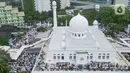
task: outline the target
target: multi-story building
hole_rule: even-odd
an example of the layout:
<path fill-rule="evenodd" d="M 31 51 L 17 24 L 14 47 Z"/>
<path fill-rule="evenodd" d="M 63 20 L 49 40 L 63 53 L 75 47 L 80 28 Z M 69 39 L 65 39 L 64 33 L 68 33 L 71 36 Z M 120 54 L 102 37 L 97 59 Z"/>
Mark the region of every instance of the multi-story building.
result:
<path fill-rule="evenodd" d="M 6 5 L 6 3 L 4 2 L 0 2 L 0 27 L 2 25 L 6 25 L 6 24 L 10 25 L 19 26 L 23 26 L 24 24 L 24 12 L 20 12 L 19 13 L 18 8 L 12 8 L 12 6 L 10 5 Z"/>
<path fill-rule="evenodd" d="M 53 3 L 51 2 L 55 0 L 35 0 L 35 9 L 40 12 L 44 11 L 48 11 L 47 12 L 51 10 L 51 6 L 53 6 L 51 4 Z M 67 7 L 70 7 L 70 0 L 56 0 L 57 4 L 58 2 L 58 6 L 59 8 L 57 9 L 63 9 Z"/>
<path fill-rule="evenodd" d="M 99 3 L 109 4 L 113 4 L 113 1 L 115 0 L 94 0 Z"/>
<path fill-rule="evenodd" d="M 35 9 L 40 12 L 45 11 L 50 11 L 51 10 L 51 6 L 50 3 L 51 5 L 50 0 L 35 0 Z"/>
<path fill-rule="evenodd" d="M 63 9 L 67 7 L 70 7 L 70 0 L 60 0 L 61 2 L 61 9 Z"/>

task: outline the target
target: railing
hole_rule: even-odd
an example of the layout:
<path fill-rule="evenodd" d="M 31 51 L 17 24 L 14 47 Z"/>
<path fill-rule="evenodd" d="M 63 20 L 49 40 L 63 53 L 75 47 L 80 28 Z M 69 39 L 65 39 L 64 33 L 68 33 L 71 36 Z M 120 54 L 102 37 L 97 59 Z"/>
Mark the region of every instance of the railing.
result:
<path fill-rule="evenodd" d="M 128 62 L 128 61 L 122 54 L 118 52 L 119 55 L 124 61 L 128 66 L 130 66 L 130 62 Z"/>
<path fill-rule="evenodd" d="M 11 58 L 14 60 L 18 60 L 17 59 L 25 48 L 28 48 L 36 45 L 44 41 L 48 40 L 52 37 L 53 33 L 53 31 L 49 36 L 48 38 L 44 38 L 37 42 L 31 45 L 27 45 L 23 46 L 19 49 L 15 55 L 14 57 L 14 54 Z"/>

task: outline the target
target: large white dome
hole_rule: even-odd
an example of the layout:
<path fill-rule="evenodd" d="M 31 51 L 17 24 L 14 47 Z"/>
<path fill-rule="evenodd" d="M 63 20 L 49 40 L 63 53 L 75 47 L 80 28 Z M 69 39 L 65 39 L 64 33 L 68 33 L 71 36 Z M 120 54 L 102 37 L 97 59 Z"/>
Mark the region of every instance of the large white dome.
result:
<path fill-rule="evenodd" d="M 88 25 L 88 20 L 83 16 L 79 14 L 75 16 L 70 20 L 69 26 L 70 24 L 70 30 L 74 32 L 85 32 L 86 31 L 89 24 Z"/>

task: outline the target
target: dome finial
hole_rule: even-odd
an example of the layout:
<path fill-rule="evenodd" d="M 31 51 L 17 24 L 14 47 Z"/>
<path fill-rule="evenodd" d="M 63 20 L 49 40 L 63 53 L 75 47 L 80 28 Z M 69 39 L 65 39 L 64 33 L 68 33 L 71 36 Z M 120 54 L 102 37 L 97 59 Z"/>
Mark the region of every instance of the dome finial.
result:
<path fill-rule="evenodd" d="M 93 25 L 94 26 L 98 28 L 98 24 L 99 24 L 97 20 L 94 20 Z"/>
<path fill-rule="evenodd" d="M 53 7 L 54 6 L 58 5 L 57 4 L 55 0 L 52 2 Z"/>
<path fill-rule="evenodd" d="M 77 15 L 81 15 L 82 11 L 83 10 L 79 10 Z"/>

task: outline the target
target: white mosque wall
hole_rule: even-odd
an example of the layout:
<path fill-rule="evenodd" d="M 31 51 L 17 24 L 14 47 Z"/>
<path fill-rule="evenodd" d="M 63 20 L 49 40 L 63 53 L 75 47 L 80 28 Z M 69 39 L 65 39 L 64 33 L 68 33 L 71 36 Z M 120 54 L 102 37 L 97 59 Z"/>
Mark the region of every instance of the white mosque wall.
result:
<path fill-rule="evenodd" d="M 115 58 L 116 60 L 116 52 L 108 51 L 88 51 L 87 50 L 88 54 L 79 54 L 75 53 L 78 51 L 68 51 L 62 50 L 64 51 L 49 51 L 49 53 L 47 55 L 47 60 L 46 58 L 47 61 L 56 62 L 54 63 L 59 62 L 67 62 L 74 63 L 83 64 L 88 63 L 92 61 L 101 62 L 116 62 Z M 62 56 L 64 56 L 64 60 L 63 61 Z M 72 56 L 72 59 L 70 59 L 70 56 Z M 76 56 L 76 59 L 74 59 L 74 56 Z M 57 59 L 54 59 L 54 55 L 56 58 Z M 58 55 L 60 57 L 58 60 Z M 106 57 L 109 56 L 109 58 Z M 100 60 L 99 58 L 100 55 Z M 92 59 L 91 57 L 92 55 Z M 106 58 L 103 58 L 104 57 Z"/>

